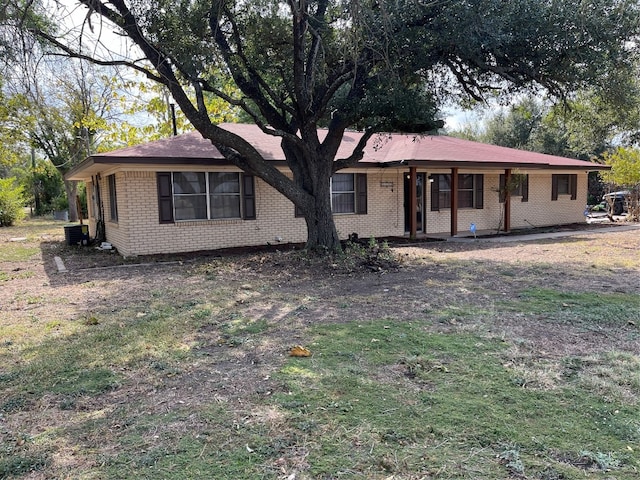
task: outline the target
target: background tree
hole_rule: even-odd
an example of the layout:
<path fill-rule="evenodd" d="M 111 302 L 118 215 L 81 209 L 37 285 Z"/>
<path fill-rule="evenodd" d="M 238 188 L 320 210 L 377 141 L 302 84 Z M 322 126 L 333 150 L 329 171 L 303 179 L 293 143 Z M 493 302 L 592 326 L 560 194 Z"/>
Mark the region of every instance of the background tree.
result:
<path fill-rule="evenodd" d="M 474 131 L 452 132 L 456 136 L 461 134 L 475 140 L 498 145 L 587 160 L 593 160 L 614 149 L 616 145 L 633 145 L 638 137 L 640 121 L 640 86 L 635 82 L 629 88 L 625 104 L 612 103 L 603 92 L 583 91 L 576 93 L 574 98 L 558 103 L 554 103 L 528 96 L 505 110 L 501 109 L 489 115 L 485 122 L 485 128 Z"/>
<path fill-rule="evenodd" d="M 13 146 L 16 142 L 14 129 L 12 128 L 11 115 L 12 107 L 8 104 L 12 101 L 4 95 L 2 78 L 0 75 L 0 178 L 6 178 L 9 174 L 11 168 L 18 160 L 16 152 Z"/>
<path fill-rule="evenodd" d="M 0 178 L 0 227 L 10 226 L 24 217 L 24 201 L 23 188 L 13 176 L 8 178 Z"/>
<path fill-rule="evenodd" d="M 45 60 L 33 51 L 23 57 L 22 62 L 14 66 L 10 84 L 13 107 L 10 115 L 24 139 L 22 143 L 36 148 L 63 175 L 89 155 L 100 140 L 99 135 L 112 119 L 112 109 L 119 99 L 116 93 L 116 79 L 106 75 L 91 65 L 80 61 Z M 77 221 L 77 181 L 64 181 L 65 195 L 68 200 L 69 220 Z M 59 207 L 63 203 L 56 200 Z"/>
<path fill-rule="evenodd" d="M 192 126 L 179 108 L 174 108 L 173 101 L 168 91 L 163 85 L 139 79 L 139 75 L 131 79 L 118 78 L 114 86 L 114 94 L 118 99 L 120 113 L 116 121 L 108 120 L 98 142 L 95 146 L 96 151 L 103 152 L 162 138 L 173 135 L 175 121 L 175 132 L 179 134 L 194 130 Z M 205 95 L 205 103 L 213 123 L 237 122 L 240 118 L 240 109 L 213 95 Z M 230 81 L 222 88 L 231 96 L 234 92 L 234 85 Z"/>
<path fill-rule="evenodd" d="M 581 159 L 601 162 L 605 159 L 612 164 L 618 156 L 610 155 L 618 146 L 634 146 L 640 137 L 640 68 L 632 63 L 626 69 L 622 68 L 607 75 L 600 84 L 575 93 L 563 101 L 554 103 L 549 100 L 528 96 L 506 109 L 501 109 L 489 115 L 485 122 L 485 129 L 465 129 L 452 135 L 498 145 Z M 599 203 L 606 187 L 599 172 L 593 172 L 589 177 L 589 204 Z M 611 177 L 608 182 L 612 188 Z"/>
<path fill-rule="evenodd" d="M 42 77 L 35 76 L 30 88 L 25 94 L 29 100 L 30 109 L 29 114 L 35 117 L 30 135 L 35 146 L 40 149 L 62 175 L 86 158 L 91 152 L 95 137 L 100 130 L 104 129 L 112 102 L 112 85 L 108 79 L 97 75 L 79 61 L 74 66 L 66 65 L 65 74 L 54 68 L 47 77 L 48 81 L 41 81 Z M 68 199 L 69 221 L 78 220 L 77 202 L 77 182 L 65 180 L 66 199 Z"/>
<path fill-rule="evenodd" d="M 636 221 L 640 221 L 640 150 L 637 148 L 629 148 L 619 147 L 614 152 L 604 154 L 605 163 L 612 167 L 610 171 L 603 174 L 605 180 L 614 188 L 621 188 L 629 192 L 626 196 L 626 200 L 628 208 L 628 212 L 632 220 Z"/>
<path fill-rule="evenodd" d="M 37 2 L 27 4 L 56 28 L 33 24 L 31 32 L 69 56 L 87 58 L 102 64 L 125 65 L 164 85 L 193 126 L 216 146 L 231 163 L 258 176 L 292 201 L 305 216 L 308 235 L 307 246 L 339 249 L 339 240 L 331 212 L 330 177 L 335 171 L 354 165 L 361 159 L 367 142 L 378 132 L 396 131 L 423 133 L 443 125 L 436 119 L 438 100 L 461 93 L 481 100 L 484 91 L 500 87 L 508 94 L 537 85 L 560 97 L 628 60 L 629 39 L 637 34 L 638 3 L 626 0 L 563 0 L 558 2 L 482 0 L 471 2 L 366 0 L 359 2 L 320 0 L 234 2 L 229 0 L 174 2 L 167 0 L 135 2 L 127 0 L 78 0 L 88 8 L 84 23 L 74 31 L 66 29 L 56 10 Z M 268 134 L 279 136 L 293 179 L 273 167 L 245 140 L 212 123 L 205 101 L 206 92 L 238 107 Z M 85 36 L 98 24 L 100 33 L 110 28 L 131 42 L 115 53 L 99 38 L 90 44 Z M 346 128 L 363 128 L 364 136 L 348 157 L 335 159 Z M 240 93 L 230 95 L 220 87 L 227 82 L 222 72 L 228 72 Z M 329 129 L 323 138 L 317 132 L 321 125 Z"/>
<path fill-rule="evenodd" d="M 543 126 L 543 120 L 549 112 L 549 108 L 543 102 L 531 97 L 526 98 L 511 106 L 507 111 L 501 110 L 496 113 L 487 120 L 485 131 L 478 135 L 478 140 L 497 145 L 513 148 L 528 150 L 535 150 L 536 139 Z"/>

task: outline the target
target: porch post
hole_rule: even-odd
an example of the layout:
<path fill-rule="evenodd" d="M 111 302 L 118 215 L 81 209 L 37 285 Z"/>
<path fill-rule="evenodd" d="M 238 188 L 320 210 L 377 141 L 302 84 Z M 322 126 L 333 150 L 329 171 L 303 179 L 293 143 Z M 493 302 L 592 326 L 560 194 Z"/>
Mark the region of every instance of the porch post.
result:
<path fill-rule="evenodd" d="M 457 235 L 458 231 L 458 168 L 452 168 L 451 173 L 451 237 Z"/>
<path fill-rule="evenodd" d="M 410 216 L 410 238 L 415 240 L 417 233 L 417 167 L 410 167 L 410 190 L 409 194 L 410 198 L 409 204 Z"/>
<path fill-rule="evenodd" d="M 510 231 L 511 217 L 511 194 L 510 189 L 511 177 L 512 169 L 505 169 L 505 186 L 504 209 L 504 227 L 505 233 Z"/>

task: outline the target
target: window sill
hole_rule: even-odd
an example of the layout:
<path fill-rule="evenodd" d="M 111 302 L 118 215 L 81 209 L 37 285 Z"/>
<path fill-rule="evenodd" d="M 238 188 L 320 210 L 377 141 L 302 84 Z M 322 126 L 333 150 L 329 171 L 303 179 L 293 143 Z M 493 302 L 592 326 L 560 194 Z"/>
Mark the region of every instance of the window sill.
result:
<path fill-rule="evenodd" d="M 205 219 L 183 220 L 177 220 L 173 223 L 177 226 L 182 227 L 196 226 L 211 225 L 237 225 L 243 223 L 245 220 L 238 218 L 228 219 Z"/>

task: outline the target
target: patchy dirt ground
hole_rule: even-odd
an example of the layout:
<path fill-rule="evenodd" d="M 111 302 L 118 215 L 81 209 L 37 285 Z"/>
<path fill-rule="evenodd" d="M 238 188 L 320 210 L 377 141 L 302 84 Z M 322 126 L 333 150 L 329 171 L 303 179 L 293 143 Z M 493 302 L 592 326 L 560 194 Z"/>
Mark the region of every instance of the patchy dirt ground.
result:
<path fill-rule="evenodd" d="M 546 286 L 574 292 L 599 292 L 640 293 L 640 229 L 605 231 L 600 227 L 585 228 L 569 237 L 499 243 L 489 239 L 461 242 L 445 241 L 391 245 L 399 266 L 375 259 L 371 262 L 340 258 L 328 262 L 297 250 L 253 251 L 165 256 L 123 259 L 115 253 L 65 246 L 63 236 L 47 235 L 39 239 L 40 254 L 25 262 L 2 262 L 2 270 L 10 280 L 3 283 L 0 293 L 1 309 L 8 318 L 37 318 L 41 320 L 75 319 L 95 313 L 137 309 L 143 313 L 153 295 L 169 296 L 176 303 L 205 302 L 219 292 L 234 300 L 233 310 L 278 324 L 281 338 L 273 340 L 274 344 L 286 345 L 305 341 L 299 335 L 301 325 L 316 322 L 376 318 L 408 320 L 445 305 L 474 305 L 478 308 L 489 308 L 497 302 L 515 298 L 525 289 Z M 499 328 L 516 328 L 520 336 L 534 343 L 544 342 L 548 349 L 555 338 L 559 350 L 580 348 L 575 340 L 568 343 L 561 334 L 541 335 L 540 325 L 502 319 Z M 56 256 L 62 259 L 68 271 L 60 274 L 54 261 Z M 480 328 L 472 322 L 454 328 Z M 0 237 L 0 245 L 10 239 Z M 453 328 L 448 323 L 437 328 Z"/>
<path fill-rule="evenodd" d="M 424 319 L 433 331 L 472 331 L 482 335 L 518 339 L 516 356 L 524 357 L 530 352 L 551 358 L 592 353 L 614 347 L 624 351 L 640 352 L 640 326 L 624 322 L 602 329 L 555 322 L 517 312 L 505 313 L 504 303 L 519 301 L 523 291 L 548 287 L 568 292 L 640 294 L 640 229 L 608 231 L 593 227 L 570 237 L 500 243 L 487 239 L 463 242 L 438 241 L 391 246 L 396 262 L 354 261 L 352 257 L 337 257 L 328 262 L 298 250 L 234 252 L 124 259 L 114 253 L 64 246 L 64 236 L 53 233 L 32 235 L 18 245 L 38 252 L 27 260 L 0 261 L 0 314 L 5 328 L 30 322 L 42 325 L 118 317 L 124 329 L 129 318 L 150 314 L 156 303 L 194 309 L 194 317 L 204 312 L 198 328 L 183 339 L 184 348 L 199 351 L 198 361 L 180 369 L 175 375 L 136 377 L 105 395 L 75 399 L 75 409 L 115 409 L 137 398 L 137 408 L 146 412 L 165 412 L 179 404 L 182 408 L 212 399 L 237 406 L 238 416 L 247 415 L 242 405 L 256 395 L 267 395 L 283 387 L 271 379 L 294 344 L 310 345 L 307 327 L 319 322 L 330 323 L 386 318 L 391 323 Z M 30 409 L 29 418 L 12 418 L 24 429 L 61 422 L 72 413 L 59 408 L 60 400 L 44 397 Z M 266 325 L 260 339 L 232 348 L 244 339 L 235 338 L 224 324 L 237 316 Z M 72 446 L 61 447 L 58 462 L 77 468 Z M 0 248 L 17 245 L 0 230 Z M 109 438 L 86 439 L 97 448 L 109 444 Z M 54 258 L 60 256 L 68 271 L 59 274 Z M 36 471 L 30 478 L 42 478 Z M 0 348 L 9 348 L 7 340 Z M 113 426 L 113 436 L 120 426 Z"/>

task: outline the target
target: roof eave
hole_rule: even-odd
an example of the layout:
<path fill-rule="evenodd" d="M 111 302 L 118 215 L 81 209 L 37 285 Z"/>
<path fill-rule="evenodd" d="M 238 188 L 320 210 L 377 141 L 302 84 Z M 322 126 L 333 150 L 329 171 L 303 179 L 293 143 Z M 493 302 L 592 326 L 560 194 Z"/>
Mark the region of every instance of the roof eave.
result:
<path fill-rule="evenodd" d="M 580 165 L 554 165 L 550 163 L 537 163 L 482 161 L 448 160 L 407 160 L 393 160 L 384 162 L 372 162 L 362 161 L 355 164 L 350 168 L 393 168 L 414 167 L 431 169 L 438 168 L 458 168 L 484 170 L 508 169 L 537 170 L 552 170 L 603 171 L 610 170 L 612 166 L 586 162 Z M 102 171 L 108 166 L 127 165 L 154 165 L 161 166 L 180 165 L 219 166 L 233 166 L 225 158 L 197 157 L 127 157 L 97 154 L 89 157 L 66 173 L 64 177 L 67 180 L 85 180 Z M 269 160 L 270 164 L 279 167 L 287 167 L 287 162 L 283 160 Z"/>
<path fill-rule="evenodd" d="M 103 155 L 93 155 L 82 162 L 72 169 L 64 176 L 65 180 L 85 180 L 102 171 L 106 166 L 129 165 L 150 165 L 165 166 L 172 165 L 225 166 L 233 166 L 230 162 L 223 158 L 215 158 L 195 157 L 191 158 L 151 157 L 119 157 Z M 285 166 L 288 164 L 283 160 L 269 160 L 269 163 L 276 166 Z"/>
<path fill-rule="evenodd" d="M 426 160 L 408 160 L 402 164 L 412 167 L 447 168 L 499 169 L 515 169 L 530 170 L 534 169 L 553 170 L 599 171 L 602 170 L 611 170 L 610 166 L 606 165 L 586 163 L 581 165 L 555 165 L 548 163 L 491 162 L 467 161 Z"/>
<path fill-rule="evenodd" d="M 77 165 L 72 168 L 63 176 L 65 181 L 74 181 L 72 180 L 81 181 L 91 176 L 86 174 L 80 175 L 84 172 L 90 170 L 94 167 L 96 163 L 93 157 L 88 157 Z"/>

